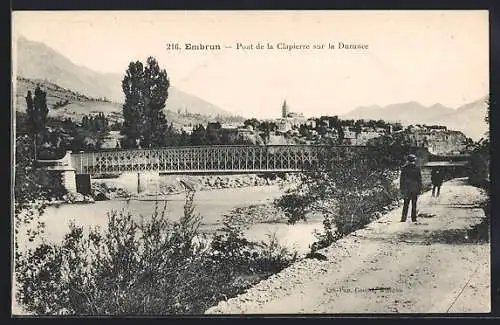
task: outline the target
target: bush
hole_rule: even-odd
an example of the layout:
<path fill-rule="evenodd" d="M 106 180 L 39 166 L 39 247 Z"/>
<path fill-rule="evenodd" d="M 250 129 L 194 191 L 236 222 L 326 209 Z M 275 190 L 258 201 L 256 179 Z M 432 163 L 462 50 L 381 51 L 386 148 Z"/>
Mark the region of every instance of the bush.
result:
<path fill-rule="evenodd" d="M 165 213 L 165 207 L 160 213 L 158 205 L 149 221 L 141 218 L 138 222 L 126 211 L 108 213 L 108 225 L 105 231 L 95 228 L 85 234 L 82 228 L 73 225 L 60 245 L 44 244 L 22 255 L 16 272 L 18 287 L 18 301 L 30 312 L 43 315 L 137 315 L 198 314 L 222 300 L 237 295 L 256 282 L 289 265 L 295 258 L 273 240 L 267 245 L 251 243 L 242 237 L 240 230 L 228 226 L 210 240 L 198 232 L 201 218 L 194 213 L 193 196 L 187 195 L 184 213 L 179 222 L 170 222 Z"/>
<path fill-rule="evenodd" d="M 490 147 L 488 139 L 483 139 L 476 144 L 471 153 L 469 170 L 468 171 L 468 179 L 470 184 L 481 188 L 489 191 L 489 182 L 490 174 L 489 176 L 490 162 Z"/>
<path fill-rule="evenodd" d="M 244 238 L 242 233 L 239 228 L 225 223 L 222 232 L 215 235 L 211 245 L 212 249 L 212 259 L 219 262 L 222 267 L 231 267 L 230 272 L 237 272 L 241 275 L 245 276 L 249 276 L 256 273 L 269 275 L 270 274 L 276 273 L 285 268 L 295 261 L 297 257 L 296 253 L 289 252 L 286 248 L 281 247 L 275 234 L 268 234 L 268 242 L 253 243 Z"/>
<path fill-rule="evenodd" d="M 152 313 L 163 311 L 168 313 L 177 311 L 175 307 L 183 295 L 179 290 L 181 281 L 178 277 L 185 274 L 198 266 L 192 232 L 196 220 L 191 216 L 185 216 L 180 223 L 171 223 L 162 215 L 155 213 L 150 221 L 135 222 L 130 214 L 111 212 L 108 217 L 108 229 L 103 233 L 93 228 L 86 237 L 82 228 L 73 226 L 61 245 L 43 245 L 25 256 L 19 274 L 19 283 L 22 283 L 20 301 L 27 309 L 39 314 L 129 314 Z"/>
<path fill-rule="evenodd" d="M 63 187 L 58 174 L 50 173 L 38 167 L 34 158 L 34 153 L 33 140 L 27 135 L 23 135 L 16 138 L 15 155 L 14 200 L 14 253 L 15 257 L 19 256 L 20 243 L 19 238 L 27 239 L 27 242 L 32 242 L 44 232 L 44 223 L 39 220 L 38 216 L 43 213 L 49 201 L 54 198 L 62 198 L 68 191 Z M 16 257 L 16 264 L 18 260 Z"/>
<path fill-rule="evenodd" d="M 275 201 L 276 205 L 284 210 L 290 223 L 305 220 L 308 212 L 315 211 L 323 214 L 324 233 L 317 234 L 318 241 L 311 246 L 312 251 L 328 246 L 336 240 L 364 226 L 373 220 L 373 215 L 400 198 L 395 183 L 402 160 L 405 156 L 403 147 L 377 146 L 336 156 L 334 152 L 327 153 L 318 166 L 309 170 L 301 185 Z"/>
<path fill-rule="evenodd" d="M 52 109 L 57 109 L 68 105 L 69 104 L 69 100 L 67 98 L 66 100 L 62 100 L 58 101 L 54 104 L 53 103 Z"/>

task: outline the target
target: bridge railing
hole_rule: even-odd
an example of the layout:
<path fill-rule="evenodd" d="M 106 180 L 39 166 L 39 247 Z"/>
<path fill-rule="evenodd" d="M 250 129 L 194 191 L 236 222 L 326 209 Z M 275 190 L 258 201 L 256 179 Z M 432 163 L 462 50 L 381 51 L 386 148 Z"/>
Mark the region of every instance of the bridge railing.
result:
<path fill-rule="evenodd" d="M 72 154 L 73 165 L 78 173 L 89 174 L 99 174 L 116 173 L 128 171 L 156 171 L 169 173 L 198 171 L 203 172 L 230 171 L 234 172 L 267 171 L 300 171 L 317 163 L 321 154 L 333 147 L 322 145 L 294 145 L 242 146 L 208 146 L 186 147 L 172 147 L 153 149 L 114 150 L 95 152 L 83 152 Z M 336 146 L 336 153 L 341 157 L 358 148 L 365 148 L 365 146 Z"/>

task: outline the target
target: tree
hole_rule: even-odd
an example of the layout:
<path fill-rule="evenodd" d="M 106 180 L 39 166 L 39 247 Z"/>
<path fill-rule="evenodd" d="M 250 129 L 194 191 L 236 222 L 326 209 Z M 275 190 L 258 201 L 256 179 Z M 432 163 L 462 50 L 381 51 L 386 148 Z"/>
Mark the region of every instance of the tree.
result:
<path fill-rule="evenodd" d="M 489 126 L 490 122 L 490 101 L 489 97 L 486 101 L 487 108 L 486 113 L 484 120 Z M 485 138 L 489 143 L 489 129 L 485 134 Z"/>
<path fill-rule="evenodd" d="M 140 61 L 130 62 L 129 66 L 122 82 L 122 88 L 125 95 L 125 102 L 123 106 L 123 113 L 124 121 L 123 132 L 127 138 L 129 147 L 135 147 L 137 143 L 143 148 L 164 146 L 165 142 L 166 133 L 168 125 L 164 111 L 166 101 L 168 97 L 168 90 L 170 83 L 166 70 L 160 68 L 155 58 L 149 56 L 145 67 Z"/>
<path fill-rule="evenodd" d="M 362 131 L 362 128 L 365 122 L 361 119 L 357 119 L 354 125 L 354 131 L 357 137 Z"/>
<path fill-rule="evenodd" d="M 341 125 L 340 121 L 337 115 L 336 115 L 332 117 L 328 117 L 329 125 L 332 128 L 336 128 Z"/>
<path fill-rule="evenodd" d="M 316 119 L 316 125 L 315 129 L 319 135 L 323 136 L 327 133 L 327 129 L 326 122 L 322 119 Z"/>
<path fill-rule="evenodd" d="M 212 122 L 214 123 L 209 123 L 207 124 L 206 133 L 208 144 L 220 144 L 221 132 L 221 124 L 218 122 Z"/>
<path fill-rule="evenodd" d="M 401 123 L 394 123 L 393 126 L 393 132 L 395 132 L 403 130 L 403 127 Z"/>
<path fill-rule="evenodd" d="M 256 130 L 258 129 L 260 125 L 260 121 L 259 120 L 255 118 L 251 118 L 244 121 L 244 125 L 245 127 L 252 126 L 254 130 Z"/>
<path fill-rule="evenodd" d="M 347 120 L 343 120 L 342 123 L 343 126 L 354 126 L 355 121 L 353 119 L 349 119 Z"/>
<path fill-rule="evenodd" d="M 28 127 L 31 138 L 32 137 L 34 152 L 34 160 L 37 156 L 38 139 L 40 135 L 45 129 L 47 121 L 48 109 L 46 101 L 46 92 L 42 91 L 38 85 L 35 90 L 35 94 L 33 99 L 31 91 L 28 91 L 26 98 L 27 107 L 28 123 Z"/>
<path fill-rule="evenodd" d="M 263 139 L 265 143 L 269 143 L 270 139 L 271 133 L 276 131 L 277 129 L 277 125 L 273 122 L 264 121 L 258 125 L 258 130 L 261 131 L 261 134 L 260 134 Z"/>
<path fill-rule="evenodd" d="M 377 120 L 375 124 L 377 128 L 378 127 L 381 128 L 385 128 L 387 124 L 384 120 L 380 119 L 378 120 Z"/>
<path fill-rule="evenodd" d="M 36 162 L 34 158 L 34 148 L 32 145 L 32 139 L 27 135 L 16 137 L 15 150 L 15 164 L 14 191 L 14 222 L 13 226 L 14 232 L 15 266 L 17 272 L 19 266 L 18 262 L 21 254 L 20 247 L 27 243 L 26 241 L 31 242 L 43 233 L 44 225 L 38 217 L 43 213 L 49 198 L 60 198 L 67 193 L 60 180 L 56 175 L 50 174 L 41 169 L 36 168 Z"/>
<path fill-rule="evenodd" d="M 307 137 L 309 134 L 309 129 L 307 125 L 305 124 L 301 124 L 299 127 L 299 134 L 303 137 Z"/>
<path fill-rule="evenodd" d="M 191 144 L 196 146 L 197 145 L 203 145 L 207 144 L 206 130 L 201 124 L 194 128 L 191 134 Z"/>
<path fill-rule="evenodd" d="M 489 134 L 488 130 L 484 135 L 478 142 L 474 144 L 473 150 L 471 152 L 469 171 L 469 182 L 474 185 L 489 190 L 489 183 L 490 177 L 489 173 L 490 169 L 490 158 L 491 152 Z M 491 103 L 489 99 L 485 102 L 488 106 L 488 108 L 484 120 L 488 123 L 490 119 L 490 114 L 489 107 Z"/>

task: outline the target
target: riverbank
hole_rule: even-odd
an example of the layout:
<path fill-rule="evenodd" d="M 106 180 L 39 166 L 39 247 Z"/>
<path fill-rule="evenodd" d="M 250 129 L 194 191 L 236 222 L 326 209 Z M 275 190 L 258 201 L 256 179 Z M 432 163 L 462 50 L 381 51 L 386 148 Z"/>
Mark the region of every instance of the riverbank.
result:
<path fill-rule="evenodd" d="M 184 192 L 185 188 L 180 180 L 187 181 L 198 191 L 208 191 L 216 189 L 247 188 L 251 187 L 272 186 L 286 186 L 298 183 L 300 175 L 294 174 L 280 173 L 282 174 L 246 174 L 224 175 L 191 175 L 187 176 L 183 175 L 162 175 L 155 179 L 147 182 L 140 187 L 138 191 L 134 192 L 126 190 L 124 182 L 119 178 L 92 179 L 92 197 L 96 200 L 131 199 L 142 199 L 153 198 L 157 196 L 180 194 Z"/>
<path fill-rule="evenodd" d="M 59 243 L 69 231 L 70 223 L 83 228 L 83 235 L 87 234 L 89 229 L 97 227 L 102 231 L 107 231 L 107 219 L 106 214 L 110 211 L 118 211 L 123 210 L 132 214 L 135 221 L 143 216 L 147 219 L 156 207 L 156 202 L 131 199 L 127 200 L 112 200 L 97 202 L 90 207 L 85 204 L 65 204 L 58 206 L 47 207 L 44 214 L 40 216 L 40 220 L 45 224 L 45 232 L 32 242 L 22 241 L 23 250 L 36 247 L 42 242 L 51 245 Z M 234 189 L 221 189 L 197 192 L 195 198 L 195 212 L 203 217 L 200 229 L 200 238 L 206 238 L 209 243 L 216 231 L 221 229 L 224 216 L 231 216 L 236 219 L 243 219 L 235 215 L 244 214 L 253 217 L 267 215 L 266 210 L 270 203 L 282 194 L 282 189 L 277 185 Z M 288 259 L 294 259 L 293 252 L 288 253 L 266 239 L 262 246 L 257 240 L 254 251 L 263 253 L 251 259 L 240 259 L 238 263 L 247 263 L 251 267 L 240 270 L 233 263 L 224 263 L 226 272 L 231 274 L 233 280 L 223 284 L 227 288 L 222 291 L 225 295 L 233 296 L 243 291 L 254 284 L 274 273 L 271 266 L 274 262 L 278 267 Z M 165 196 L 166 201 L 160 201 L 158 207 L 161 211 L 163 204 L 166 203 L 166 215 L 169 220 L 176 221 L 183 215 L 185 199 L 184 193 Z M 13 304 L 14 310 L 17 314 L 25 314 L 19 305 Z M 261 230 L 263 238 L 268 232 L 265 228 Z M 263 217 L 253 219 L 257 222 L 264 221 Z M 246 214 L 246 207 L 250 207 L 252 213 Z M 216 274 L 207 274 L 207 277 L 212 276 L 217 278 Z M 256 265 L 264 269 L 255 269 Z M 226 271 L 235 267 L 234 271 Z M 251 242 L 247 247 L 253 247 Z M 245 251 L 238 251 L 242 255 Z M 266 254 L 272 254 L 268 258 Z M 278 237 L 278 242 L 282 241 Z M 215 302 L 211 302 L 207 307 Z M 270 243 L 274 245 L 266 245 Z"/>
<path fill-rule="evenodd" d="M 480 190 L 467 184 L 465 179 L 455 179 L 444 184 L 439 198 L 432 198 L 428 191 L 419 198 L 419 220 L 417 224 L 400 222 L 401 207 L 390 211 L 366 227 L 346 236 L 319 252 L 325 256 L 326 260 L 304 259 L 252 287 L 246 293 L 223 302 L 207 310 L 206 314 L 335 313 L 421 313 L 490 312 L 490 248 L 489 241 L 479 238 L 474 234 L 485 219 L 484 211 L 478 203 L 485 199 Z"/>

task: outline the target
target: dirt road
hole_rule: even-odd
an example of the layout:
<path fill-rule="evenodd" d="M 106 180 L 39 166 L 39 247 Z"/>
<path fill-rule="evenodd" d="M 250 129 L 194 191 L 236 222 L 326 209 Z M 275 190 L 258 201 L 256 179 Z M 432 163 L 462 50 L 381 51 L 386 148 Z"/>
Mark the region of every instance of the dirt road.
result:
<path fill-rule="evenodd" d="M 488 242 L 478 242 L 467 229 L 481 222 L 484 213 L 477 204 L 481 198 L 481 193 L 477 188 L 467 185 L 464 179 L 456 179 L 443 184 L 440 198 L 432 198 L 430 193 L 424 193 L 419 199 L 419 219 L 417 224 L 400 222 L 401 208 L 395 209 L 366 227 L 340 240 L 321 252 L 329 259 L 322 261 L 311 259 L 303 260 L 251 288 L 244 294 L 224 302 L 207 310 L 207 314 L 333 313 L 425 313 L 490 312 L 490 246 Z"/>

